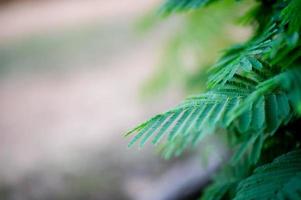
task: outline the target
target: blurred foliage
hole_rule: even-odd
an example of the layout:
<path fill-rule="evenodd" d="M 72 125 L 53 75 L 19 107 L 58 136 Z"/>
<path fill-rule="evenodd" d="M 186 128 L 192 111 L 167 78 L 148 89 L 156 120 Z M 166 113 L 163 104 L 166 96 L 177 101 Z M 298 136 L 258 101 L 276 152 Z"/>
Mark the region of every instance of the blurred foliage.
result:
<path fill-rule="evenodd" d="M 157 69 L 151 78 L 147 82 L 142 89 L 143 93 L 147 96 L 156 94 L 160 91 L 164 91 L 167 87 L 174 84 L 180 87 L 184 86 L 184 92 L 191 93 L 206 89 L 205 82 L 207 78 L 207 69 L 217 58 L 221 50 L 235 42 L 240 42 L 245 39 L 250 35 L 250 29 L 245 26 L 243 27 L 238 25 L 238 18 L 243 15 L 245 11 L 254 3 L 249 2 L 239 3 L 229 0 L 218 2 L 200 10 L 196 10 L 176 16 L 163 16 L 153 11 L 145 16 L 138 24 L 139 30 L 143 32 L 149 32 L 153 29 L 157 28 L 163 21 L 167 21 L 175 26 L 170 27 L 168 38 L 164 43 L 162 52 Z"/>

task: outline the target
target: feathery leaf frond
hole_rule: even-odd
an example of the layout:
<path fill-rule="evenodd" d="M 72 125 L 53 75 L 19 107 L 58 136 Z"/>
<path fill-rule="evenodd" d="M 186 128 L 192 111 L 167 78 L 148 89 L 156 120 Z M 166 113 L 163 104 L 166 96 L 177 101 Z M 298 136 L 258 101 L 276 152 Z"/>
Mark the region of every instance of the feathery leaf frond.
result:
<path fill-rule="evenodd" d="M 239 185 L 237 194 L 234 200 L 243 200 L 264 199 L 297 200 L 301 198 L 301 151 L 297 150 L 281 156 L 276 159 L 271 163 L 260 167 L 255 170 L 253 175 L 242 181 Z"/>
<path fill-rule="evenodd" d="M 207 200 L 233 199 L 238 200 L 271 199 L 296 200 L 301 198 L 301 137 L 298 133 L 301 113 L 301 0 L 279 0 L 275 1 L 259 1 L 253 10 L 246 15 L 244 19 L 254 25 L 254 35 L 246 42 L 227 49 L 211 70 L 207 86 L 207 92 L 188 98 L 182 103 L 167 112 L 157 115 L 127 133 L 136 133 L 128 146 L 139 142 L 141 147 L 150 139 L 154 145 L 163 142 L 162 151 L 165 158 L 169 158 L 174 155 L 180 155 L 186 148 L 195 146 L 207 135 L 223 129 L 233 148 L 233 155 L 226 167 L 219 176 L 215 177 L 213 183 L 204 191 L 202 199 Z M 216 0 L 166 0 L 162 10 L 166 13 L 194 9 L 208 4 Z M 271 162 L 276 156 L 282 155 Z"/>
<path fill-rule="evenodd" d="M 164 14 L 168 14 L 172 12 L 186 11 L 192 9 L 196 9 L 207 5 L 217 0 L 166 0 L 164 4 L 162 6 L 160 10 L 160 12 Z"/>
<path fill-rule="evenodd" d="M 152 144 L 158 144 L 166 136 L 165 142 L 172 144 L 167 148 L 171 155 L 172 149 L 177 150 L 178 153 L 183 151 L 186 147 L 199 142 L 201 138 L 210 133 L 217 128 L 223 128 L 230 127 L 237 132 L 243 134 L 248 133 L 248 137 L 245 137 L 247 141 L 243 143 L 235 156 L 234 160 L 238 160 L 248 151 L 251 163 L 255 163 L 259 158 L 260 150 L 265 139 L 261 134 L 266 133 L 274 133 L 280 125 L 284 124 L 291 118 L 290 105 L 290 98 L 287 92 L 293 90 L 288 85 L 285 91 L 282 82 L 283 76 L 288 76 L 289 72 L 285 72 L 266 80 L 266 76 L 274 73 L 271 71 L 267 72 L 270 68 L 262 66 L 261 70 L 252 70 L 242 75 L 238 74 L 233 75 L 233 78 L 224 85 L 221 85 L 201 95 L 188 98 L 184 102 L 168 112 L 160 114 L 143 123 L 128 133 L 136 132 L 136 135 L 129 144 L 130 147 L 139 140 L 141 148 L 153 135 Z M 300 86 L 295 86 L 294 90 L 298 90 Z M 256 144 L 256 148 L 248 148 Z M 256 135 L 252 134 L 254 132 L 260 133 Z M 266 72 L 264 76 L 261 73 Z"/>
<path fill-rule="evenodd" d="M 299 0 L 291 0 L 286 7 L 282 10 L 281 15 L 283 22 L 281 23 L 289 25 L 288 26 L 288 32 L 292 34 L 292 33 L 300 31 L 301 27 L 301 11 L 300 13 L 301 7 L 301 1 Z"/>
<path fill-rule="evenodd" d="M 268 29 L 259 36 L 251 40 L 247 43 L 243 45 L 238 45 L 234 46 L 226 51 L 224 56 L 214 65 L 210 72 L 211 74 L 208 81 L 208 86 L 212 88 L 220 84 L 224 84 L 231 79 L 235 74 L 240 73 L 252 71 L 254 69 L 259 70 L 263 68 L 263 63 L 258 59 L 263 58 L 264 54 L 268 52 L 271 48 L 271 42 L 272 42 L 271 38 L 274 37 L 277 32 L 276 24 L 271 24 Z"/>

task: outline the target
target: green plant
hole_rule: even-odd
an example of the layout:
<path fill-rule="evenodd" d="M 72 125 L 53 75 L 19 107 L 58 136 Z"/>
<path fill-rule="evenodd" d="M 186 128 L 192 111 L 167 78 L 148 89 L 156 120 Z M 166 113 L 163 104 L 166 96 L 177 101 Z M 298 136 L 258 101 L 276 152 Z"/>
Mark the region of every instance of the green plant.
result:
<path fill-rule="evenodd" d="M 249 35 L 250 30 L 243 27 L 234 26 L 234 22 L 241 14 L 245 10 L 249 7 L 250 2 L 241 3 L 239 4 L 235 3 L 231 0 L 224 0 L 208 6 L 200 12 L 196 11 L 187 13 L 184 15 L 173 15 L 173 19 L 174 29 L 170 31 L 162 49 L 163 51 L 161 59 L 159 61 L 158 68 L 144 86 L 142 92 L 149 97 L 149 94 L 158 94 L 158 92 L 166 90 L 169 85 L 176 84 L 185 90 L 185 92 L 190 93 L 205 90 L 206 75 L 206 71 L 214 62 L 220 50 L 236 42 L 240 42 Z M 150 32 L 151 29 L 157 28 L 157 24 L 162 21 L 156 13 L 152 12 L 139 20 L 138 27 L 141 32 Z M 236 34 L 228 34 L 238 30 L 243 32 L 239 38 Z M 233 26 L 236 29 L 232 30 Z"/>
<path fill-rule="evenodd" d="M 257 199 L 301 199 L 301 138 L 298 132 L 301 110 L 301 42 L 300 38 L 301 28 L 301 0 L 260 0 L 252 9 L 243 16 L 242 20 L 246 23 L 252 24 L 254 28 L 254 34 L 247 42 L 233 46 L 225 51 L 223 55 L 210 70 L 206 92 L 189 98 L 176 107 L 164 113 L 157 115 L 128 132 L 126 135 L 134 135 L 128 146 L 138 143 L 142 146 L 149 140 L 154 144 L 164 143 L 163 154 L 168 158 L 174 155 L 179 155 L 186 149 L 197 145 L 208 134 L 218 133 L 218 129 L 226 130 L 227 137 L 233 150 L 232 158 L 214 178 L 214 182 L 204 191 L 202 198 L 215 200 L 224 199 L 246 200 Z M 164 14 L 195 9 L 214 3 L 215 0 L 167 0 L 163 5 L 160 11 Z"/>

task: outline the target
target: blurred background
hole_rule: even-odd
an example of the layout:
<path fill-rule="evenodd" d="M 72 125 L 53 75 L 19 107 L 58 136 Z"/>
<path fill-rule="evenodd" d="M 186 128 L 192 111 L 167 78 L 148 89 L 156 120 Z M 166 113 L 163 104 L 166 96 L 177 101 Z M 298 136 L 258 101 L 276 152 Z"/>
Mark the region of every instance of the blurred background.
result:
<path fill-rule="evenodd" d="M 204 91 L 207 67 L 215 61 L 221 50 L 230 44 L 245 40 L 250 34 L 250 28 L 238 26 L 234 20 L 244 12 L 248 5 L 225 1 L 197 12 L 175 15 L 163 18 L 158 16 L 155 11 L 160 4 L 161 0 L 109 0 L 1 0 L 0 5 L 0 179 L 0 199 L 7 200 L 87 199 L 114 200 L 132 199 L 137 200 L 160 200 L 188 198 L 187 185 L 198 185 L 206 184 L 210 179 L 208 175 L 215 170 L 226 155 L 223 141 L 216 138 L 210 138 L 201 147 L 203 157 L 195 150 L 168 161 L 162 159 L 151 145 L 141 149 L 135 148 L 127 149 L 128 138 L 124 138 L 124 133 L 142 121 L 177 104 L 187 95 Z M 210 153 L 210 159 L 203 158 Z M 230 9 L 220 9 L 226 6 Z"/>

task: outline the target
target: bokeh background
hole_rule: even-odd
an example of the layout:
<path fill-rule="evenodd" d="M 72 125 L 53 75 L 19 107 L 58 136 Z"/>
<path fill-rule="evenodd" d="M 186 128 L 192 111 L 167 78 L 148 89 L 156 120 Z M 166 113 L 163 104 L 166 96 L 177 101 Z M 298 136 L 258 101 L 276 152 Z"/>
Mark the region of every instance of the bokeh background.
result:
<path fill-rule="evenodd" d="M 236 26 L 234 19 L 242 13 L 246 5 L 238 6 L 227 1 L 205 11 L 161 18 L 157 16 L 155 10 L 161 2 L 157 0 L 42 0 L 0 0 L 0 188 L 0 199 L 7 200 L 87 199 L 114 200 L 132 199 L 137 200 L 163 200 L 180 198 L 191 183 L 206 184 L 209 180 L 208 176 L 215 170 L 226 155 L 222 141 L 212 137 L 201 148 L 204 155 L 210 155 L 210 159 L 206 159 L 193 151 L 168 161 L 162 159 L 150 144 L 142 149 L 135 148 L 127 149 L 128 138 L 122 137 L 126 131 L 154 114 L 161 112 L 180 102 L 186 95 L 202 91 L 205 87 L 206 68 L 216 59 L 221 49 L 232 43 L 245 40 L 251 32 L 247 27 Z"/>

